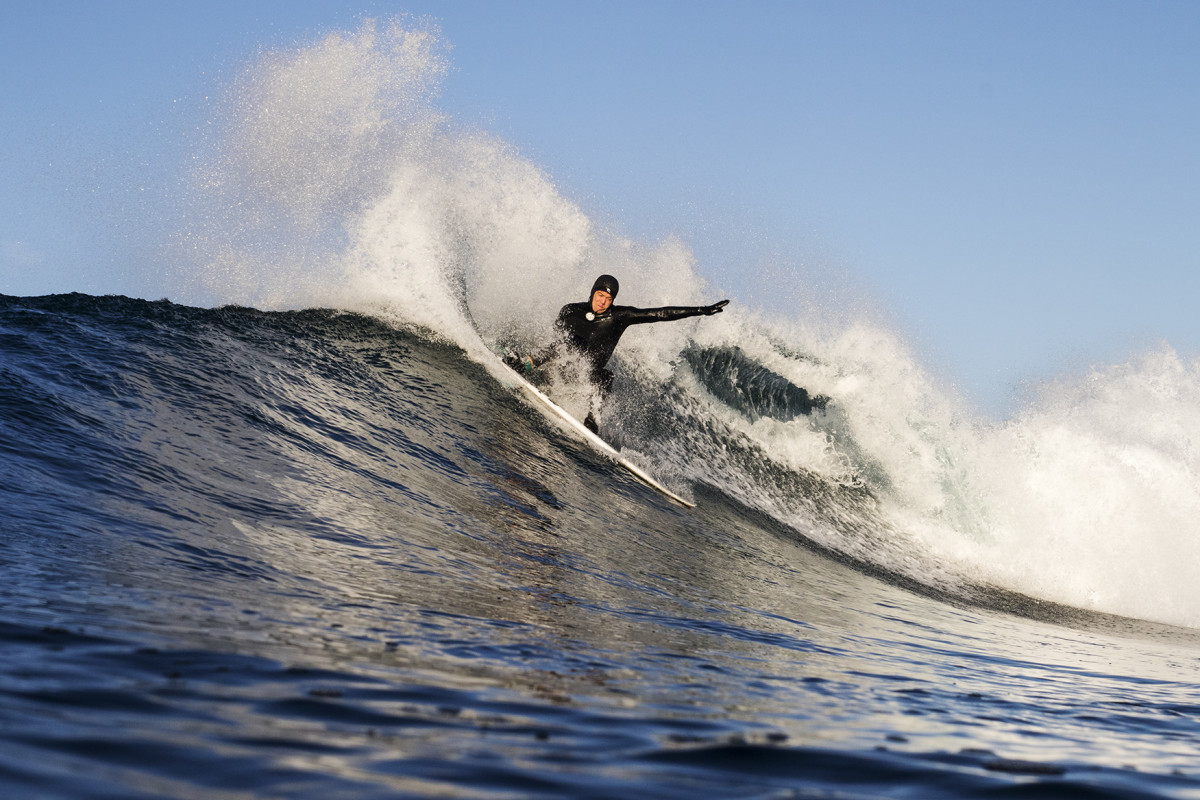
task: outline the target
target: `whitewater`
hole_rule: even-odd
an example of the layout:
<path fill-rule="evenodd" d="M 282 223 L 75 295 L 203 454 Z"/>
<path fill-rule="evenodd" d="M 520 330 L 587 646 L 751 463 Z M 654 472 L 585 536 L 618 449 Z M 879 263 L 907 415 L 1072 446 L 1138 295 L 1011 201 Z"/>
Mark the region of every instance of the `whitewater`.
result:
<path fill-rule="evenodd" d="M 598 273 L 618 275 L 628 305 L 700 305 L 727 295 L 680 238 L 639 242 L 593 219 L 511 144 L 450 119 L 437 105 L 449 50 L 432 26 L 380 22 L 260 56 L 229 83 L 192 155 L 187 214 L 154 266 L 171 299 L 78 296 L 0 297 L 4 498 L 0 786 L 9 797 L 492 796 L 958 797 L 980 795 L 1135 797 L 1198 796 L 1200 569 L 1200 370 L 1168 346 L 1044 385 L 1008 420 L 985 418 L 929 374 L 900 336 L 870 319 L 826 312 L 796 297 L 794 317 L 734 302 L 716 317 L 630 329 L 613 360 L 617 388 L 600 417 L 601 435 L 698 508 L 686 511 L 648 489 L 497 381 L 496 342 L 526 351 L 548 345 L 559 306 L 582 299 Z M 552 387 L 568 409 L 587 401 L 585 386 Z"/>

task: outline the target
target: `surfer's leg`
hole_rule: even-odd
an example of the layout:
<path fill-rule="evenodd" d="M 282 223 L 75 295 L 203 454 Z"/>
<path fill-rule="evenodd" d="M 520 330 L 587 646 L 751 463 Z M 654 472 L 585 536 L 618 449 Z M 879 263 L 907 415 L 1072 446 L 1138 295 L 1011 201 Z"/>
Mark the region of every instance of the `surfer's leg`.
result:
<path fill-rule="evenodd" d="M 590 377 L 599 394 L 598 406 L 603 404 L 611 390 L 615 376 L 612 371 L 602 368 L 593 371 Z M 598 426 L 593 414 L 590 410 L 583 422 L 588 429 L 598 435 Z"/>

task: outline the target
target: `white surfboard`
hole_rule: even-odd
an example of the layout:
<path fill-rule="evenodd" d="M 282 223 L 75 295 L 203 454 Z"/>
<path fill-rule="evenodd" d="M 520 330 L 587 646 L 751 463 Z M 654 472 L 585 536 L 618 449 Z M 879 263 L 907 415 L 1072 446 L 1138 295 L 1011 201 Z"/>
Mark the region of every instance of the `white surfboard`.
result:
<path fill-rule="evenodd" d="M 547 410 L 590 444 L 599 452 L 623 467 L 647 485 L 674 501 L 687 508 L 695 508 L 695 503 L 689 501 L 672 492 L 640 468 L 625 458 L 614 448 L 590 430 L 580 421 L 555 403 L 543 392 L 502 363 L 505 376 L 505 383 L 523 390 L 526 395 L 536 400 Z"/>

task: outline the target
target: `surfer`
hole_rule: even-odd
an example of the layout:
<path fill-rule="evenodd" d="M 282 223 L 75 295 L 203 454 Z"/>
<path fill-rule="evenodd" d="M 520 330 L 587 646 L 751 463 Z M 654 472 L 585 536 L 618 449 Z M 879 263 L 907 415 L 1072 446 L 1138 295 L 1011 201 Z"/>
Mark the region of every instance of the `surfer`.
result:
<path fill-rule="evenodd" d="M 588 302 L 567 303 L 560 311 L 554 325 L 560 341 L 535 356 L 508 356 L 505 361 L 515 370 L 530 373 L 537 367 L 556 358 L 564 349 L 585 359 L 588 371 L 588 379 L 599 392 L 602 401 L 606 398 L 612 386 L 614 375 L 606 366 L 625 330 L 632 325 L 677 320 L 700 315 L 709 316 L 721 312 L 729 299 L 707 306 L 673 306 L 647 309 L 612 305 L 620 288 L 616 277 L 604 274 L 594 282 Z M 598 427 L 591 412 L 583 422 L 594 434 Z"/>

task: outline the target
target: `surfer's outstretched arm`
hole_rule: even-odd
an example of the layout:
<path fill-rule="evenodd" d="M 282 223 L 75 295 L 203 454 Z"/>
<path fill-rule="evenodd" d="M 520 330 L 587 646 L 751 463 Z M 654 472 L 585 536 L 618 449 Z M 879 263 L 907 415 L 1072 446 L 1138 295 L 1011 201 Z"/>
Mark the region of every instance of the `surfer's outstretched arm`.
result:
<path fill-rule="evenodd" d="M 673 306 L 648 309 L 641 309 L 629 307 L 621 307 L 618 312 L 622 323 L 626 325 L 641 324 L 656 322 L 672 321 L 700 315 L 709 316 L 721 312 L 730 301 L 727 299 L 708 306 L 682 307 Z"/>

